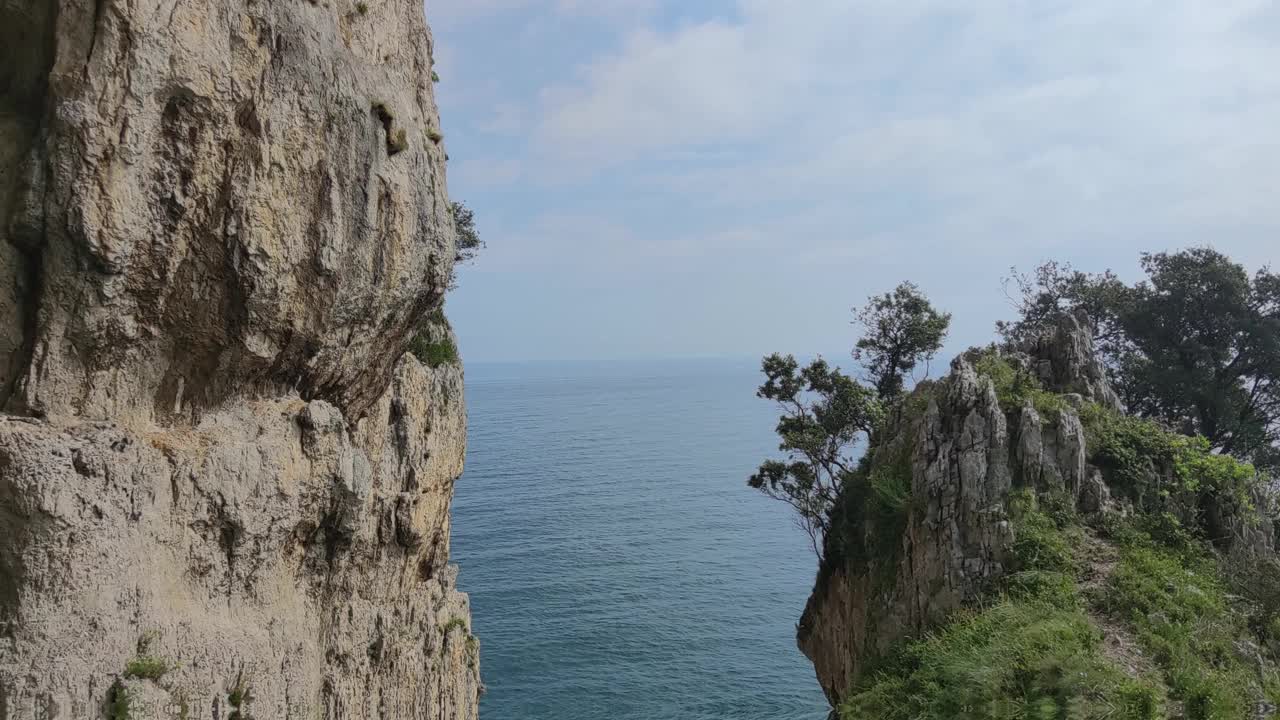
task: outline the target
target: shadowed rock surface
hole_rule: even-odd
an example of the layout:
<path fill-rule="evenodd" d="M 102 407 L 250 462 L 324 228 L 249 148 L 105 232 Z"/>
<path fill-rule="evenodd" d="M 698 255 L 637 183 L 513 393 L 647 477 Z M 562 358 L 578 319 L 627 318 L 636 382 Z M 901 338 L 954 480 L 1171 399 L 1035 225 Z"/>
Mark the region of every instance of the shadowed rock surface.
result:
<path fill-rule="evenodd" d="M 0 719 L 48 718 L 130 717 L 297 718 L 473 718 L 476 714 L 479 650 L 449 556 L 449 506 L 466 448 L 461 366 L 430 367 L 404 351 L 418 330 L 453 341 L 440 310 L 454 260 L 454 241 L 431 75 L 432 45 L 420 2 L 339 3 L 280 0 L 187 3 L 174 0 L 0 0 L 0 404 L 9 414 L 0 416 Z"/>

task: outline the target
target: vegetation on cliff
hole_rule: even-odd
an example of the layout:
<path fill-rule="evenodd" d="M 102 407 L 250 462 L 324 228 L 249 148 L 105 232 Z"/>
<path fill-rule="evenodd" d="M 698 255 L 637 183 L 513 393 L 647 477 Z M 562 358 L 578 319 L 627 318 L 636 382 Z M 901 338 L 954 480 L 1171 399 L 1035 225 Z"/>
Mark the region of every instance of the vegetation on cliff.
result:
<path fill-rule="evenodd" d="M 1205 436 L 1213 449 L 1270 468 L 1280 463 L 1280 276 L 1265 268 L 1250 276 L 1243 267 L 1211 248 L 1195 248 L 1179 252 L 1142 255 L 1141 263 L 1148 279 L 1126 286 L 1114 273 L 1088 274 L 1051 261 L 1029 276 L 1015 273 L 1010 281 L 1017 286 L 1018 320 L 997 324 L 1005 339 L 1016 342 L 1036 336 L 1057 313 L 1085 310 L 1094 323 L 1094 341 L 1112 384 L 1132 415 L 1159 421 L 1183 434 Z"/>
<path fill-rule="evenodd" d="M 765 460 L 749 479 L 748 485 L 789 504 L 798 512 L 800 525 L 806 530 L 819 557 L 823 555 L 824 538 L 832 536 L 832 517 L 842 499 L 866 490 L 878 497 L 886 490 L 892 495 L 899 491 L 881 482 L 877 493 L 865 466 L 858 463 L 858 453 L 868 445 L 884 421 L 885 408 L 901 393 L 905 376 L 921 361 L 932 357 L 942 345 L 951 317 L 937 312 L 915 286 L 903 282 L 891 293 L 871 298 L 856 318 L 868 332 L 858 342 L 853 355 L 863 363 L 869 383 L 865 385 L 819 357 L 802 368 L 793 355 L 772 354 L 761 365 L 767 381 L 756 391 L 759 397 L 776 402 L 783 412 L 776 428 L 786 460 Z M 890 505 L 899 500 L 888 497 Z"/>
<path fill-rule="evenodd" d="M 1109 273 L 1092 277 L 1050 263 L 1022 283 L 1021 319 L 1000 326 L 1005 343 L 965 353 L 941 382 L 922 382 L 905 395 L 893 378 L 862 384 L 822 364 L 823 376 L 843 378 L 843 398 L 861 401 L 858 432 L 832 437 L 814 412 L 786 412 L 778 427 L 791 463 L 766 463 L 752 485 L 805 497 L 812 473 L 828 478 L 819 502 L 807 506 L 827 513 L 815 522 L 823 549 L 816 586 L 800 628 L 801 641 L 842 718 L 1250 718 L 1273 714 L 1280 703 L 1280 573 L 1275 551 L 1276 508 L 1272 495 L 1276 434 L 1277 331 L 1280 315 L 1275 277 L 1264 271 L 1252 277 L 1211 249 L 1143 257 L 1149 280 L 1129 287 Z M 812 387 L 791 381 L 796 363 L 771 356 L 760 395 L 804 409 Z M 807 462 L 813 450 L 848 450 L 833 471 Z M 1072 319 L 1082 310 L 1099 314 L 1099 325 Z M 827 642 L 813 639 L 825 631 L 846 634 Z M 903 326 L 920 327 L 922 309 Z M 816 654 L 855 653 L 846 661 Z M 947 320 L 924 302 L 928 317 Z M 1124 411 L 1112 383 L 1133 412 Z M 828 602 L 846 606 L 825 613 Z"/>

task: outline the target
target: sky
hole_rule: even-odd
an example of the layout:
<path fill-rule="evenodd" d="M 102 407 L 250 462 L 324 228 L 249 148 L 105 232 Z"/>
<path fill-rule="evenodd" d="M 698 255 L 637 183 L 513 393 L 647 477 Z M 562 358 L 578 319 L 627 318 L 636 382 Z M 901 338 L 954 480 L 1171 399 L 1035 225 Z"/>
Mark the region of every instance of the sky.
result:
<path fill-rule="evenodd" d="M 466 268 L 447 306 L 467 362 L 758 355 L 775 351 L 845 357 L 857 336 L 850 309 L 908 279 L 942 308 L 954 314 L 947 352 L 991 341 L 994 321 L 1011 315 L 1001 282 L 1012 266 L 1028 270 L 1049 258 L 1137 280 L 1139 253 L 1208 243 L 1254 269 L 1280 257 L 1280 3 L 1273 0 L 1028 0 L 1020 2 L 914 0 L 426 0 L 426 15 L 433 29 L 451 197 L 472 207 L 486 250 Z"/>

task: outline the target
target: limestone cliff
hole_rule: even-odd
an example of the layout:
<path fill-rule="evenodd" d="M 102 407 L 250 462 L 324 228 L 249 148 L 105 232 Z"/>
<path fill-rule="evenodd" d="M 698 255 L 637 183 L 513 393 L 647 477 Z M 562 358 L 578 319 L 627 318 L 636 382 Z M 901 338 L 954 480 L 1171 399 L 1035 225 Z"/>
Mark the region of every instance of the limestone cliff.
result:
<path fill-rule="evenodd" d="M 1172 496 L 1180 492 L 1162 459 L 1135 457 L 1136 472 L 1151 476 L 1150 485 L 1173 489 L 1143 497 L 1113 497 L 1118 493 L 1134 493 L 1132 485 L 1116 490 L 1095 461 L 1098 448 L 1088 449 L 1082 415 L 1123 418 L 1120 405 L 1093 353 L 1087 318 L 1067 316 L 1034 343 L 1017 351 L 973 350 L 955 359 L 946 378 L 922 384 L 895 409 L 867 464 L 872 477 L 881 472 L 900 474 L 910 498 L 897 513 L 876 513 L 867 497 L 848 491 L 836 513 L 819 577 L 798 627 L 798 645 L 814 664 L 820 683 L 834 707 L 841 704 L 876 665 L 905 641 L 946 624 L 960 610 L 983 606 L 1020 567 L 1016 549 L 1020 534 L 1010 500 L 1018 491 L 1063 502 L 1065 515 L 1101 518 L 1151 509 L 1155 518 L 1178 507 Z M 1201 488 L 1183 521 L 1186 527 L 1223 518 L 1209 535 L 1222 549 L 1273 557 L 1271 521 L 1257 516 L 1243 523 L 1241 509 Z M 1085 585 L 1104 586 L 1118 554 L 1086 527 L 1072 527 L 1076 544 L 1107 558 L 1082 574 L 1094 573 Z M 1013 399 L 992 367 L 1032 378 L 1035 389 Z M 1150 685 L 1153 707 L 1182 690 L 1168 689 L 1152 669 Z M 1093 618 L 1113 635 L 1127 633 L 1125 615 L 1117 619 Z M 1085 607 L 1100 590 L 1096 587 L 1066 602 L 1070 608 Z M 1147 682 L 1145 660 L 1123 672 Z M 1274 663 L 1267 659 L 1264 686 L 1272 682 Z M 1127 636 L 1107 640 L 1127 647 L 1137 644 Z M 938 692 L 959 697 L 964 689 L 943 687 Z M 871 717 L 846 707 L 846 717 Z M 1235 714 L 1190 715 L 1186 717 L 1231 717 Z M 1231 636 L 1226 645 L 1249 646 Z M 1242 674 L 1255 662 L 1248 653 Z M 976 707 L 966 717 L 984 717 Z"/>
<path fill-rule="evenodd" d="M 8 413 L 0 417 L 0 718 L 472 718 L 478 696 L 478 644 L 470 634 L 469 606 L 449 562 L 449 504 L 466 445 L 461 366 L 427 366 L 404 350 L 421 330 L 436 342 L 453 342 L 439 314 L 456 254 L 432 74 L 432 42 L 418 0 L 231 0 L 212 4 L 169 0 L 0 0 L 0 403 Z"/>

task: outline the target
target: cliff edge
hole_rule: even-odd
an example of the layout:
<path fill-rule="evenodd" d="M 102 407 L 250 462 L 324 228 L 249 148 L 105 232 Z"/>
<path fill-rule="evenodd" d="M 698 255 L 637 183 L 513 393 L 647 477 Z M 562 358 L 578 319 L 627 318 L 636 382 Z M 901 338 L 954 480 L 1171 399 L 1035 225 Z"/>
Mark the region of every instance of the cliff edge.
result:
<path fill-rule="evenodd" d="M 798 626 L 798 642 L 840 718 L 948 717 L 1215 718 L 1271 717 L 1280 693 L 1280 630 L 1273 508 L 1251 466 L 1208 451 L 1208 444 L 1126 415 L 1094 355 L 1087 317 L 1067 315 L 1026 347 L 974 349 L 956 358 L 947 377 L 921 383 L 892 409 L 859 473 L 845 486 L 833 517 L 817 582 Z"/>
<path fill-rule="evenodd" d="M 0 408 L 0 691 L 0 718 L 474 718 L 479 690 L 478 643 L 470 634 L 469 606 L 449 562 L 449 503 L 463 464 L 466 420 L 459 363 L 425 363 L 406 351 L 412 342 L 454 342 L 441 310 L 456 252 L 432 81 L 432 44 L 420 1 L 243 0 L 206 4 L 158 0 L 0 0 Z"/>

